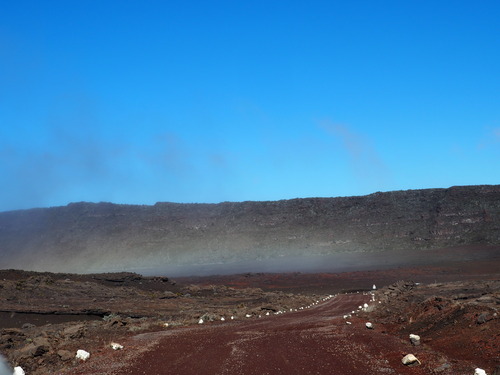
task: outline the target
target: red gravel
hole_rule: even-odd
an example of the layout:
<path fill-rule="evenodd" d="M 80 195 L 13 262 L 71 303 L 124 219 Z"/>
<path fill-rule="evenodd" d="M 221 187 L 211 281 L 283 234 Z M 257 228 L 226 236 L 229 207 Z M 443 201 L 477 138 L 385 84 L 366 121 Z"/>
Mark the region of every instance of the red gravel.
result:
<path fill-rule="evenodd" d="M 157 375 L 180 374 L 184 375 L 223 374 L 313 374 L 362 375 L 385 374 L 434 374 L 473 373 L 475 365 L 466 361 L 452 360 L 423 346 L 413 347 L 406 340 L 387 334 L 381 324 L 370 330 L 365 327 L 365 321 L 355 316 L 347 319 L 353 323 L 349 326 L 341 316 L 350 312 L 369 300 L 369 296 L 361 294 L 341 295 L 308 309 L 273 316 L 221 323 L 212 323 L 197 327 L 173 329 L 161 332 L 137 335 L 122 343 L 126 348 L 121 351 L 104 350 L 93 355 L 90 360 L 64 374 L 83 375 L 140 374 Z M 401 363 L 402 356 L 411 352 L 422 361 L 422 366 L 406 367 Z"/>

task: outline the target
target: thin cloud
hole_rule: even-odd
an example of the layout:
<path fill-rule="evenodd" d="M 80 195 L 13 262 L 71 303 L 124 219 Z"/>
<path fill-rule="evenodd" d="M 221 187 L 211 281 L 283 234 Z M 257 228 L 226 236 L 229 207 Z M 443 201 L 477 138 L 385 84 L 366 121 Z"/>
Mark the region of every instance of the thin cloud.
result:
<path fill-rule="evenodd" d="M 500 142 L 500 128 L 497 128 L 493 130 L 493 132 L 494 138 L 496 142 Z"/>
<path fill-rule="evenodd" d="M 340 143 L 347 154 L 349 159 L 349 163 L 353 172 L 363 183 L 367 183 L 375 187 L 380 188 L 386 185 L 388 178 L 388 169 L 377 151 L 370 140 L 365 136 L 355 131 L 349 126 L 340 124 L 336 124 L 329 121 L 324 121 L 320 123 L 320 127 Z"/>
<path fill-rule="evenodd" d="M 131 137 L 117 134 L 113 139 L 106 139 L 93 127 L 72 126 L 68 127 L 54 125 L 46 131 L 45 140 L 36 147 L 27 147 L 17 144 L 4 142 L 0 143 L 0 183 L 3 187 L 3 194 L 0 200 L 0 210 L 5 210 L 60 205 L 80 200 L 126 202 L 151 203 L 162 200 L 193 200 L 193 196 L 205 197 L 205 191 L 215 185 L 220 192 L 220 179 L 227 176 L 230 171 L 228 156 L 219 150 L 211 149 L 201 151 L 196 149 L 176 133 L 168 132 L 144 135 L 141 140 L 136 140 Z"/>
<path fill-rule="evenodd" d="M 145 159 L 151 162 L 153 168 L 168 174 L 180 177 L 185 177 L 193 173 L 193 167 L 191 164 L 192 155 L 187 146 L 177 134 L 173 132 L 168 132 L 154 136 L 153 150 L 143 150 L 143 154 L 146 155 Z"/>
<path fill-rule="evenodd" d="M 500 127 L 496 127 L 494 128 L 490 128 L 487 133 L 481 140 L 477 145 L 477 149 L 480 150 L 485 150 L 493 148 L 500 143 Z"/>
<path fill-rule="evenodd" d="M 208 159 L 211 165 L 216 168 L 219 169 L 227 169 L 229 164 L 228 161 L 227 156 L 220 152 L 216 152 L 218 153 L 212 153 L 208 155 Z"/>
<path fill-rule="evenodd" d="M 0 207 L 7 209 L 26 208 L 50 205 L 60 197 L 70 196 L 76 191 L 91 192 L 104 181 L 121 179 L 115 163 L 119 158 L 115 153 L 114 146 L 104 142 L 90 133 L 83 132 L 76 132 L 68 128 L 54 127 L 47 131 L 47 141 L 40 145 L 27 148 L 20 145 L 3 143 L 0 147 L 0 180 L 4 189 Z M 86 193 L 79 199 L 88 199 Z M 74 196 L 74 200 L 78 200 L 79 196 Z"/>

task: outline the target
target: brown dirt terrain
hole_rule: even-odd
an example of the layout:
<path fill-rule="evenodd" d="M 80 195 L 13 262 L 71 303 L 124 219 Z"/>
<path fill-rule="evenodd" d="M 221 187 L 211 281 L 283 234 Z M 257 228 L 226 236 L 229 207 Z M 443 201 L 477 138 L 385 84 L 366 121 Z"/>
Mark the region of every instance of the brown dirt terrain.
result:
<path fill-rule="evenodd" d="M 500 364 L 499 352 L 500 258 L 494 257 L 487 260 L 459 260 L 440 265 L 356 272 L 312 274 L 250 274 L 204 278 L 169 279 L 128 274 L 71 275 L 0 270 L 0 351 L 12 365 L 21 365 L 28 375 L 35 374 L 87 375 L 94 374 L 300 374 L 473 374 L 475 367 L 483 368 L 491 375 Z M 378 288 L 368 311 L 359 311 L 345 321 L 344 316 L 371 299 L 371 287 L 374 283 Z M 407 353 L 414 353 L 423 364 L 415 367 L 402 366 L 401 359 Z M 77 348 L 91 352 L 91 357 L 86 363 L 74 359 Z M 408 338 L 410 332 L 422 336 L 422 345 L 412 346 Z M 114 351 L 108 345 L 114 341 L 124 345 L 124 350 Z M 326 301 L 320 301 L 326 295 L 346 292 Z M 319 299 L 320 303 L 308 309 L 299 309 Z M 374 323 L 374 330 L 365 328 L 366 321 Z M 199 317 L 204 317 L 205 324 L 197 325 Z M 229 318 L 232 314 L 238 318 L 233 322 Z M 36 322 L 35 316 L 46 319 Z M 288 313 L 275 315 L 280 310 Z"/>
<path fill-rule="evenodd" d="M 381 269 L 372 266 L 365 269 L 359 265 L 356 271 L 302 273 L 298 272 L 288 273 L 249 273 L 234 275 L 225 275 L 194 277 L 177 277 L 177 281 L 184 284 L 221 285 L 238 288 L 261 288 L 265 290 L 277 290 L 302 293 L 319 293 L 344 292 L 365 290 L 374 283 L 378 285 L 388 285 L 400 280 L 411 280 L 422 283 L 430 284 L 438 281 L 447 282 L 498 278 L 500 267 L 500 246 L 462 246 L 428 251 L 420 253 L 421 262 L 415 262 L 415 256 L 402 253 L 394 254 L 400 265 Z"/>
<path fill-rule="evenodd" d="M 361 317 L 368 317 L 384 325 L 389 333 L 407 337 L 412 333 L 421 335 L 423 343 L 442 353 L 447 353 L 450 357 L 476 362 L 481 358 L 480 363 L 491 371 L 500 365 L 500 279 L 495 280 L 457 282 L 447 283 L 436 283 L 423 286 L 410 282 L 400 282 L 384 288 L 376 294 L 382 303 L 371 312 L 361 312 Z"/>
<path fill-rule="evenodd" d="M 374 322 L 375 328 L 370 330 L 365 327 L 366 317 L 352 316 L 345 320 L 342 314 L 347 314 L 370 300 L 370 296 L 362 293 L 339 295 L 330 300 L 308 309 L 275 316 L 223 325 L 219 324 L 136 336 L 125 342 L 126 349 L 116 356 L 109 353 L 99 353 L 95 360 L 63 374 L 87 375 L 94 374 L 232 374 L 357 374 L 364 375 L 385 373 L 390 374 L 472 374 L 475 368 L 480 366 L 491 373 L 499 358 L 492 358 L 488 361 L 481 358 L 465 358 L 451 356 L 456 352 L 439 352 L 427 343 L 415 348 L 408 340 L 390 333 L 383 324 Z M 416 367 L 406 367 L 400 360 L 408 353 L 414 353 L 423 365 Z"/>
<path fill-rule="evenodd" d="M 107 347 L 110 343 L 138 333 L 165 330 L 165 322 L 171 327 L 182 327 L 195 325 L 201 317 L 206 321 L 218 320 L 221 316 L 242 318 L 248 314 L 253 316 L 301 306 L 310 303 L 317 298 L 313 293 L 309 295 L 285 293 L 281 291 L 264 291 L 258 288 L 235 289 L 219 285 L 180 285 L 165 277 L 144 277 L 131 273 L 83 275 L 59 274 L 6 270 L 0 272 L 0 353 L 4 354 L 12 365 L 20 365 L 31 374 L 59 373 L 59 369 L 75 366 L 74 355 L 67 354 L 83 348 L 93 352 Z"/>

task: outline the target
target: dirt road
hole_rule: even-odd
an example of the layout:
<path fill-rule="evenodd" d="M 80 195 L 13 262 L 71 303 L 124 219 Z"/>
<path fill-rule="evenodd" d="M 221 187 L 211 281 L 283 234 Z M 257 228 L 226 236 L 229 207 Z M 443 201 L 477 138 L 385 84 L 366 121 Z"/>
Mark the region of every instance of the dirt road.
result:
<path fill-rule="evenodd" d="M 360 375 L 385 374 L 432 374 L 437 370 L 444 375 L 458 370 L 472 373 L 475 365 L 446 358 L 423 347 L 415 348 L 404 340 L 387 334 L 381 328 L 367 329 L 364 320 L 354 317 L 346 319 L 342 317 L 369 300 L 370 296 L 359 294 L 348 294 L 338 296 L 307 309 L 276 315 L 250 318 L 239 321 L 210 323 L 194 327 L 174 329 L 161 332 L 137 335 L 124 344 L 126 349 L 118 352 L 104 351 L 93 356 L 89 361 L 72 370 L 71 374 L 104 374 L 157 375 L 180 374 L 187 375 L 244 374 L 248 375 L 281 374 L 351 374 Z M 411 351 L 423 362 L 422 366 L 409 368 L 402 365 L 401 357 Z"/>

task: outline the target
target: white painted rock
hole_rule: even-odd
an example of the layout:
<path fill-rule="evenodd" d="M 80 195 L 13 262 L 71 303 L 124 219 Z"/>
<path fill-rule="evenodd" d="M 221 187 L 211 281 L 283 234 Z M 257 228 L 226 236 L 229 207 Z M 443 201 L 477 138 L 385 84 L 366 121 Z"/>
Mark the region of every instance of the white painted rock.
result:
<path fill-rule="evenodd" d="M 372 289 L 375 290 L 377 289 L 375 284 L 374 283 Z"/>
<path fill-rule="evenodd" d="M 85 361 L 89 359 L 90 357 L 90 353 L 84 350 L 80 350 L 82 349 L 78 350 L 77 349 L 76 358 L 77 359 L 79 359 Z"/>
<path fill-rule="evenodd" d="M 485 372 L 486 371 L 480 368 L 476 368 L 475 371 L 474 375 L 487 375 L 487 373 Z"/>
<path fill-rule="evenodd" d="M 407 355 L 403 357 L 402 362 L 405 365 L 416 365 L 416 364 L 420 365 L 422 363 L 412 354 L 407 354 Z"/>
<path fill-rule="evenodd" d="M 373 324 L 370 322 L 366 322 L 368 323 L 365 323 L 366 328 L 371 329 L 373 329 Z"/>
<path fill-rule="evenodd" d="M 412 344 L 416 346 L 420 345 L 420 337 L 419 335 L 411 334 L 410 333 L 409 337 Z"/>
<path fill-rule="evenodd" d="M 23 367 L 18 366 L 14 368 L 14 370 L 13 375 L 25 375 L 25 371 L 21 368 Z"/>
<path fill-rule="evenodd" d="M 198 324 L 203 324 L 204 322 L 204 321 L 201 317 L 198 322 Z"/>
<path fill-rule="evenodd" d="M 124 348 L 121 344 L 113 342 L 113 343 L 110 344 L 111 348 L 114 350 L 122 350 Z"/>

